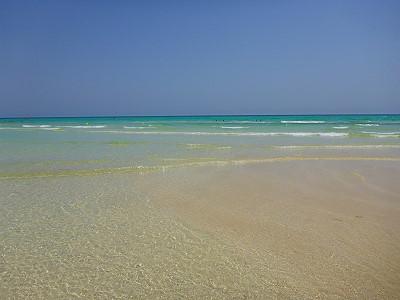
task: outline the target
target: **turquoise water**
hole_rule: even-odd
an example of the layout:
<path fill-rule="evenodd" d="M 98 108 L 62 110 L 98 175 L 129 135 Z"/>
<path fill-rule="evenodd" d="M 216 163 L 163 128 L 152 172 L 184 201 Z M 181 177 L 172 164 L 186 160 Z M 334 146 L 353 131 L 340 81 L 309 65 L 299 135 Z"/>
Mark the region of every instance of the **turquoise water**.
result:
<path fill-rule="evenodd" d="M 305 156 L 316 155 L 352 155 L 351 151 L 358 150 L 357 155 L 370 155 L 373 148 L 375 154 L 386 156 L 397 153 L 400 146 L 400 115 L 313 115 L 311 116 L 191 116 L 169 117 L 113 117 L 79 118 L 20 118 L 0 119 L 0 169 L 2 178 L 17 176 L 50 176 L 56 174 L 67 174 L 77 171 L 90 174 L 94 170 L 99 173 L 112 171 L 119 168 L 119 171 L 144 171 L 185 164 L 198 164 L 299 155 Z"/>
<path fill-rule="evenodd" d="M 400 171 L 400 115 L 377 116 L 236 116 L 168 117 L 64 118 L 0 119 L 0 294 L 2 299 L 115 299 L 194 299 L 279 298 L 292 299 L 329 298 L 395 298 L 399 294 L 397 265 L 392 263 L 399 261 L 398 182 Z"/>

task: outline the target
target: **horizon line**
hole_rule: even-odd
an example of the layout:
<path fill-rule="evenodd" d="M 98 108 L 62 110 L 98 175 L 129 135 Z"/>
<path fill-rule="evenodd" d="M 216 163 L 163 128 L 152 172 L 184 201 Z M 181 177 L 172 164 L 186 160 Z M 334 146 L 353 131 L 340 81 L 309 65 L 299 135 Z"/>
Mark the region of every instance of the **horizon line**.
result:
<path fill-rule="evenodd" d="M 55 116 L 20 116 L 0 117 L 0 119 L 20 119 L 59 118 L 131 118 L 138 117 L 136 118 L 155 117 L 226 117 L 235 116 L 242 117 L 249 116 L 247 117 L 256 116 L 264 117 L 277 116 L 333 116 L 356 115 L 360 116 L 365 115 L 400 115 L 400 113 L 319 113 L 315 114 L 188 114 L 166 115 L 107 115 L 89 116 L 85 115 Z"/>

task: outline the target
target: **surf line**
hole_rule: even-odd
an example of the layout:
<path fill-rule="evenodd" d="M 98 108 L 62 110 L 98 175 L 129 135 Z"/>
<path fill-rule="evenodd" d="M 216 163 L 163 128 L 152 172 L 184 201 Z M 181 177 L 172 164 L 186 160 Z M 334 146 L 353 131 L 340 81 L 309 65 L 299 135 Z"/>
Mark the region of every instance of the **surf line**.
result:
<path fill-rule="evenodd" d="M 262 163 L 274 163 L 296 161 L 387 161 L 400 162 L 400 157 L 307 157 L 285 156 L 284 157 L 280 157 L 257 159 L 235 160 L 217 160 L 193 162 L 155 166 L 132 166 L 112 168 L 90 169 L 63 171 L 48 172 L 26 173 L 0 173 L 0 180 L 21 179 L 43 178 L 54 177 L 79 176 L 87 176 L 102 175 L 120 173 L 136 173 L 141 174 L 159 171 L 165 171 L 169 169 L 188 167 L 222 166 L 255 164 Z"/>

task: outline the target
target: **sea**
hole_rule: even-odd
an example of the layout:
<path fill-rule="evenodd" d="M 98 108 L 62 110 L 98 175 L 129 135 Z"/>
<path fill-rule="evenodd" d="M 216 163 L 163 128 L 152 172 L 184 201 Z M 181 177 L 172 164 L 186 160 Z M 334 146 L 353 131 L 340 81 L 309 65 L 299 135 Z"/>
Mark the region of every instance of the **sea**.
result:
<path fill-rule="evenodd" d="M 49 118 L 0 118 L 0 179 L 9 178 L 43 177 L 76 175 L 88 175 L 117 172 L 141 172 L 163 170 L 167 168 L 191 165 L 242 163 L 249 161 L 291 156 L 300 154 L 303 156 L 319 154 L 340 155 L 345 151 L 360 150 L 366 152 L 373 150 L 384 154 L 386 150 L 392 150 L 400 147 L 400 115 L 305 115 L 257 116 L 168 116 L 124 117 L 71 117 Z"/>
<path fill-rule="evenodd" d="M 295 115 L 261 116 L 193 116 L 26 118 L 2 118 L 0 124 L 0 299 L 172 299 L 356 299 L 399 298 L 400 250 L 399 194 L 400 156 L 400 115 Z"/>

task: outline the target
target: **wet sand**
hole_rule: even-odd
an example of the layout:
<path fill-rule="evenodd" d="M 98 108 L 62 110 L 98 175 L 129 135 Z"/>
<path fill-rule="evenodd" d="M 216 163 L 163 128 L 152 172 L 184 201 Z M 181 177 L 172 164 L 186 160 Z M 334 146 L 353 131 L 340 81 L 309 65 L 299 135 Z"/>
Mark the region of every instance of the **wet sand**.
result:
<path fill-rule="evenodd" d="M 241 167 L 221 168 L 213 173 L 206 169 L 194 171 L 188 179 L 187 171 L 182 171 L 171 181 L 171 176 L 164 176 L 159 183 L 153 183 L 153 199 L 158 199 L 157 204 L 191 226 L 226 238 L 252 255 L 256 252 L 257 264 L 263 265 L 264 276 L 273 288 L 276 296 L 300 298 L 397 298 L 400 294 L 400 188 L 397 180 L 400 176 L 400 165 L 383 162 L 304 162 L 303 161 Z"/>
<path fill-rule="evenodd" d="M 268 298 L 291 299 L 394 299 L 400 297 L 400 175 L 400 163 L 391 161 L 283 161 L 239 166 L 224 166 L 186 167 L 145 174 L 116 174 L 80 177 L 42 178 L 0 181 L 1 196 L 0 233 L 0 294 L 2 298 L 69 298 L 198 299 L 264 299 Z"/>

